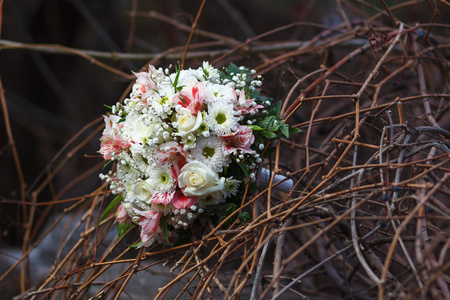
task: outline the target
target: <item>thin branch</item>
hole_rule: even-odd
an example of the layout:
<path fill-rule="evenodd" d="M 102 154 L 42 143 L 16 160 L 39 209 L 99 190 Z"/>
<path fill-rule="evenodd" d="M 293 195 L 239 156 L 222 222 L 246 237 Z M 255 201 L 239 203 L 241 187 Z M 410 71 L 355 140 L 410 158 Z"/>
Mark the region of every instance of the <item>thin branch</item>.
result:
<path fill-rule="evenodd" d="M 197 26 L 198 21 L 202 12 L 204 6 L 206 2 L 206 0 L 203 0 L 198 11 L 197 15 L 191 28 L 190 34 L 187 42 L 186 45 L 182 60 L 181 65 L 181 69 L 184 69 L 184 67 L 187 55 L 189 48 L 191 42 L 195 31 Z"/>

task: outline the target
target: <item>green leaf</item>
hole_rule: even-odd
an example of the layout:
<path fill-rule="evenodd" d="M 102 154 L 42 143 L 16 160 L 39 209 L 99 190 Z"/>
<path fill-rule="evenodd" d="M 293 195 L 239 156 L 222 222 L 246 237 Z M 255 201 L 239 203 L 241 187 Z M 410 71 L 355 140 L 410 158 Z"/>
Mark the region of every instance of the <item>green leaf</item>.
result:
<path fill-rule="evenodd" d="M 271 111 L 272 114 L 278 116 L 280 116 L 281 112 L 281 107 L 282 101 L 277 102 L 276 104 Z"/>
<path fill-rule="evenodd" d="M 244 173 L 246 178 L 248 178 L 249 177 L 249 173 L 247 167 L 241 162 L 237 162 L 237 163 Z"/>
<path fill-rule="evenodd" d="M 168 232 L 167 221 L 166 216 L 161 216 L 160 223 L 163 235 L 165 239 L 169 245 L 172 245 L 172 243 L 170 243 L 168 236 Z"/>
<path fill-rule="evenodd" d="M 275 119 L 275 117 L 273 116 L 269 116 L 265 118 L 260 122 L 259 123 L 262 128 L 269 129 L 272 125 Z"/>
<path fill-rule="evenodd" d="M 229 76 L 230 74 L 231 73 L 235 73 L 235 74 L 239 73 L 240 70 L 239 69 L 234 63 L 230 63 L 230 64 L 227 70 L 226 71 Z"/>
<path fill-rule="evenodd" d="M 116 205 L 122 200 L 123 196 L 122 194 L 118 194 L 107 207 L 104 212 L 100 218 L 99 223 L 103 220 Z"/>
<path fill-rule="evenodd" d="M 273 139 L 278 137 L 278 135 L 272 132 L 268 131 L 269 132 L 266 132 L 264 136 L 268 139 Z"/>
<path fill-rule="evenodd" d="M 247 125 L 248 127 L 252 128 L 253 131 L 257 131 L 262 130 L 264 129 L 259 126 L 255 125 Z"/>
<path fill-rule="evenodd" d="M 127 245 L 127 246 L 132 248 L 136 248 L 143 244 L 143 242 L 141 241 L 138 242 L 132 245 Z"/>
<path fill-rule="evenodd" d="M 118 223 L 117 225 L 118 235 L 119 240 L 133 225 L 132 223 Z"/>
<path fill-rule="evenodd" d="M 291 135 L 302 132 L 303 131 L 299 128 L 295 127 L 290 127 L 289 130 L 289 132 Z"/>
<path fill-rule="evenodd" d="M 229 203 L 225 205 L 224 210 L 225 215 L 229 215 L 234 212 L 237 208 L 237 205 L 233 203 Z"/>
<path fill-rule="evenodd" d="M 175 67 L 176 75 L 175 79 L 174 80 L 173 85 L 176 93 L 177 92 L 179 91 L 183 88 L 179 87 L 178 86 L 178 82 L 181 70 L 181 67 L 179 61 L 178 63 L 178 67 Z"/>
<path fill-rule="evenodd" d="M 104 164 L 103 169 L 107 167 L 107 166 L 113 162 L 113 160 L 109 160 Z"/>
<path fill-rule="evenodd" d="M 111 110 L 112 110 L 112 107 L 104 104 L 105 107 Z"/>
<path fill-rule="evenodd" d="M 247 212 L 241 212 L 243 213 L 239 213 L 238 216 L 238 217 L 241 222 L 245 222 L 251 219 L 251 217 L 249 213 Z"/>
<path fill-rule="evenodd" d="M 286 138 L 289 138 L 289 126 L 287 124 L 283 124 L 283 126 L 281 126 L 281 131 Z"/>

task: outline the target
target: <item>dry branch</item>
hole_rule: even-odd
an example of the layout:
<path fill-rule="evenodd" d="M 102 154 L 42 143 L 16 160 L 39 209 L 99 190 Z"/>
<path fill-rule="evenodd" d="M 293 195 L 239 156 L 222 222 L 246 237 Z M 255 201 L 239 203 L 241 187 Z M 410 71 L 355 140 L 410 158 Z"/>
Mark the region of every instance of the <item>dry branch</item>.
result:
<path fill-rule="evenodd" d="M 54 184 L 85 155 L 86 147 L 98 138 L 100 117 L 85 125 L 60 149 L 28 186 L 15 138 L 12 133 L 7 89 L 0 85 L 0 93 L 8 145 L 20 185 L 20 196 L 0 197 L 1 205 L 15 205 L 21 212 L 19 223 L 23 223 L 21 255 L 0 275 L 0 286 L 10 278 L 17 278 L 22 290 L 15 299 L 59 299 L 136 297 L 139 281 L 147 282 L 147 297 L 158 299 L 270 299 L 320 297 L 324 298 L 385 299 L 444 299 L 449 297 L 449 279 L 450 161 L 449 25 L 441 17 L 450 7 L 446 1 L 408 1 L 393 6 L 382 0 L 372 4 L 367 1 L 338 0 L 334 3 L 339 10 L 339 22 L 331 26 L 295 20 L 263 32 L 254 32 L 251 17 L 239 26 L 248 36 L 245 41 L 201 26 L 215 4 L 226 9 L 229 16 L 237 9 L 233 3 L 198 1 L 193 25 L 187 25 L 167 13 L 145 10 L 145 5 L 134 0 L 130 13 L 125 14 L 131 18 L 125 52 L 86 50 L 54 44 L 25 43 L 1 39 L 0 44 L 2 54 L 18 51 L 80 57 L 128 82 L 133 78 L 122 62 L 151 60 L 152 64 L 165 67 L 179 59 L 186 68 L 214 59 L 215 65 L 224 66 L 231 61 L 238 65 L 248 65 L 263 75 L 268 88 L 260 93 L 281 101 L 285 121 L 305 131 L 289 138 L 273 141 L 274 153 L 260 165 L 272 171 L 269 180 L 252 194 L 247 189 L 240 208 L 218 223 L 195 222 L 188 240 L 173 246 L 156 245 L 148 249 L 137 250 L 127 246 L 137 242 L 136 228 L 131 228 L 117 239 L 113 213 L 100 223 L 98 218 L 112 197 L 102 184 L 84 194 L 70 195 L 102 169 L 97 160 L 55 189 Z M 141 22 L 159 22 L 177 31 L 176 42 L 169 47 L 145 53 L 135 49 Z M 30 283 L 29 263 L 48 237 L 59 234 L 52 268 L 33 287 Z M 293 190 L 280 190 L 283 181 L 274 183 L 278 174 L 293 182 Z M 427 18 L 422 24 L 409 17 L 419 7 Z M 254 218 L 242 223 L 237 216 L 245 210 Z M 289 38 L 302 32 L 309 39 Z M 123 101 L 131 86 L 116 101 Z M 148 287 L 157 278 L 158 287 Z M 233 20 L 239 24 L 243 14 Z"/>

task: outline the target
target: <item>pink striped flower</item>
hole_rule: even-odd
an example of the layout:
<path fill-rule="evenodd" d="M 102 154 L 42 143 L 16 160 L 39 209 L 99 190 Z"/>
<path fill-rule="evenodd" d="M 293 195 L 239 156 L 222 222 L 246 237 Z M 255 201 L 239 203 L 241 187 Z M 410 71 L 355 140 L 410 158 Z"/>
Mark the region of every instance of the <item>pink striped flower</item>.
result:
<path fill-rule="evenodd" d="M 189 208 L 196 203 L 196 198 L 194 197 L 189 197 L 185 195 L 179 190 L 175 193 L 174 197 L 171 202 L 174 207 L 178 209 L 185 209 Z"/>
<path fill-rule="evenodd" d="M 227 154 L 236 153 L 236 151 L 240 150 L 246 153 L 252 153 L 250 146 L 254 143 L 255 139 L 254 135 L 253 135 L 251 127 L 245 126 L 239 126 L 237 130 L 228 135 L 223 135 L 219 136 L 225 143 L 225 153 Z"/>
<path fill-rule="evenodd" d="M 112 159 L 113 154 L 118 154 L 122 152 L 130 146 L 128 142 L 123 141 L 120 135 L 119 131 L 121 127 L 121 124 L 117 123 L 120 119 L 120 117 L 113 115 L 104 117 L 105 123 L 105 128 L 102 136 L 100 139 L 101 143 L 101 147 L 99 151 L 104 157 L 107 160 Z"/>
<path fill-rule="evenodd" d="M 128 213 L 124 207 L 123 204 L 121 204 L 118 209 L 116 213 L 116 222 L 120 223 L 121 224 L 126 224 L 131 222 L 131 218 L 129 217 Z"/>
<path fill-rule="evenodd" d="M 244 90 L 241 90 L 239 97 L 239 99 L 237 99 L 237 95 L 235 95 L 235 110 L 241 112 L 241 115 L 250 114 L 255 114 L 260 108 L 264 108 L 264 106 L 262 105 L 257 105 L 254 99 L 246 99 Z"/>
<path fill-rule="evenodd" d="M 159 226 L 162 213 L 151 210 L 149 211 L 142 211 L 135 209 L 137 216 L 133 218 L 135 222 L 139 225 L 141 230 L 140 234 L 141 240 L 144 244 L 153 238 L 159 233 L 163 231 L 161 229 Z"/>
<path fill-rule="evenodd" d="M 173 192 L 160 193 L 162 192 L 155 192 L 152 197 L 150 201 L 154 204 L 161 204 L 166 206 L 167 205 L 171 202 L 174 196 L 175 192 L 176 191 L 171 191 Z"/>
<path fill-rule="evenodd" d="M 180 170 L 186 163 L 185 153 L 180 145 L 176 141 L 171 141 L 160 145 L 154 157 L 158 160 L 158 165 L 165 165 L 172 166 L 174 173 L 175 179 L 178 175 Z"/>
<path fill-rule="evenodd" d="M 204 84 L 201 82 L 196 82 L 195 80 L 190 83 L 188 88 L 186 92 L 181 92 L 179 96 L 175 95 L 172 101 L 176 104 L 178 104 L 185 108 L 189 109 L 192 115 L 197 115 L 202 109 L 203 102 L 205 90 Z"/>

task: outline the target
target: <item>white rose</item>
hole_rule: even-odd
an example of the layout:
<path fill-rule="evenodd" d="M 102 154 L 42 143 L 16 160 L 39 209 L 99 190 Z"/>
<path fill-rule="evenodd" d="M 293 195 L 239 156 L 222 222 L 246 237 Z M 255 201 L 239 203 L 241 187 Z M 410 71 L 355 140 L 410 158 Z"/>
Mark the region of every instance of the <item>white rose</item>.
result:
<path fill-rule="evenodd" d="M 215 192 L 222 191 L 224 187 L 225 178 L 219 178 L 218 174 L 206 165 L 198 161 L 194 161 L 189 163 L 188 163 L 181 168 L 181 172 L 178 178 L 178 182 L 179 186 L 183 191 L 184 195 L 188 196 L 204 196 Z"/>
<path fill-rule="evenodd" d="M 134 185 L 133 189 L 133 193 L 136 198 L 140 201 L 147 202 L 149 203 L 154 191 L 154 189 L 148 182 L 144 181 L 139 181 Z"/>
<path fill-rule="evenodd" d="M 197 116 L 192 115 L 190 111 L 188 109 L 184 109 L 178 114 L 177 115 L 178 131 L 181 132 L 185 132 L 187 133 L 192 132 L 198 129 L 202 123 L 202 113 L 198 112 Z"/>

